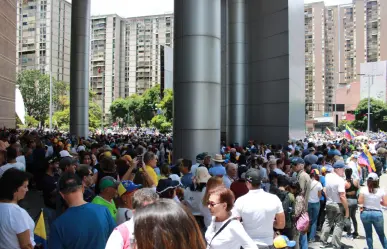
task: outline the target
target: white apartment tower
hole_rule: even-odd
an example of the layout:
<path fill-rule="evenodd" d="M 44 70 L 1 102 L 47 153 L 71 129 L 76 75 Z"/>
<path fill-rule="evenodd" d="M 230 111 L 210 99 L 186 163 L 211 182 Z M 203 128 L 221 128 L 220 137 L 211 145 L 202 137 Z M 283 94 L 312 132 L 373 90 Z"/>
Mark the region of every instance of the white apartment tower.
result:
<path fill-rule="evenodd" d="M 143 94 L 145 90 L 159 83 L 161 78 L 160 65 L 160 45 L 173 47 L 173 14 L 158 15 L 128 18 L 122 18 L 116 15 L 98 16 L 92 16 L 91 39 L 91 46 L 90 87 L 96 93 L 100 105 L 103 109 L 105 114 L 109 114 L 109 109 L 112 102 L 119 97 L 125 98 L 133 94 Z"/>
<path fill-rule="evenodd" d="M 108 113 L 111 103 L 120 96 L 120 85 L 124 80 L 123 68 L 124 62 L 124 49 L 125 44 L 123 40 L 123 35 L 125 27 L 124 22 L 118 15 L 110 15 L 106 16 L 92 17 L 91 27 L 90 66 L 90 88 L 97 94 L 96 98 L 104 113 Z"/>
<path fill-rule="evenodd" d="M 17 0 L 17 72 L 24 70 L 39 70 L 43 73 L 48 74 L 51 72 L 53 77 L 58 80 L 66 82 L 70 82 L 70 59 L 71 19 L 71 4 L 64 0 Z"/>

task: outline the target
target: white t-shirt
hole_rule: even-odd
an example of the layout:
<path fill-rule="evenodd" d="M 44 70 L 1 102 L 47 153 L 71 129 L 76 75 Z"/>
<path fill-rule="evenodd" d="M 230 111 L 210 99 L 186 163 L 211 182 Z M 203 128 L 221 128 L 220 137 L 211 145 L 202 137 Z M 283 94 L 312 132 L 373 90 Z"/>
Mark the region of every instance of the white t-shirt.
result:
<path fill-rule="evenodd" d="M 363 205 L 365 208 L 377 210 L 382 210 L 380 202 L 381 202 L 384 195 L 386 195 L 384 189 L 380 188 L 379 187 L 376 191 L 376 193 L 369 193 L 369 191 L 367 187 L 361 189 L 360 193 L 364 195 L 364 203 Z"/>
<path fill-rule="evenodd" d="M 206 189 L 206 187 L 203 188 L 202 191 L 191 191 L 191 189 L 189 187 L 185 189 L 184 194 L 184 199 L 189 205 L 189 207 L 191 211 L 194 216 L 198 216 L 202 215 L 200 208 L 202 204 L 202 200 L 204 196 Z"/>
<path fill-rule="evenodd" d="M 31 244 L 35 246 L 34 236 L 34 232 L 35 224 L 34 222 L 27 212 L 16 204 L 8 203 L 0 203 L 0 249 L 21 249 L 18 241 L 17 234 L 22 233 L 29 229 Z"/>
<path fill-rule="evenodd" d="M 2 177 L 2 176 L 6 170 L 10 169 L 11 168 L 16 168 L 20 170 L 24 171 L 26 170 L 25 165 L 19 162 L 15 162 L 17 163 L 9 163 L 1 167 L 0 168 L 0 177 Z"/>
<path fill-rule="evenodd" d="M 122 237 L 120 232 L 116 229 L 114 229 L 109 238 L 106 245 L 105 249 L 123 249 L 124 243 L 124 241 Z M 133 218 L 128 221 L 120 225 L 122 226 L 126 226 L 126 227 L 129 231 L 130 236 L 129 234 L 130 243 L 133 244 L 134 240 L 134 220 Z"/>
<path fill-rule="evenodd" d="M 252 238 L 255 243 L 262 246 L 269 246 L 273 245 L 273 223 L 276 215 L 284 212 L 282 204 L 279 198 L 275 195 L 266 192 L 261 189 L 251 190 L 246 194 L 238 198 L 235 203 L 234 207 L 232 211 L 236 217 L 241 217 L 243 221 L 243 226 L 248 235 Z"/>
<path fill-rule="evenodd" d="M 117 218 L 116 216 L 117 221 L 117 225 L 119 225 L 125 222 L 133 217 L 133 214 L 131 210 L 126 208 L 118 208 L 117 213 Z"/>
<path fill-rule="evenodd" d="M 344 179 L 337 175 L 337 174 L 333 172 L 326 175 L 325 177 L 326 183 L 326 187 L 325 185 L 326 190 L 327 204 L 336 203 L 341 203 L 340 197 L 339 193 L 345 193 L 345 183 Z"/>
<path fill-rule="evenodd" d="M 309 198 L 308 202 L 311 203 L 317 203 L 321 200 L 320 199 L 318 196 L 318 192 L 322 190 L 323 189 L 322 184 L 314 179 L 313 179 L 311 183 L 311 189 L 309 194 Z"/>
<path fill-rule="evenodd" d="M 215 222 L 215 216 L 213 219 L 205 234 L 205 238 L 210 249 L 225 249 L 223 248 L 232 249 L 240 249 L 242 245 L 243 249 L 256 249 L 257 245 L 254 242 L 248 235 L 244 229 L 241 223 L 237 220 L 233 220 L 214 238 L 213 238 L 216 233 L 230 218 L 222 222 Z"/>

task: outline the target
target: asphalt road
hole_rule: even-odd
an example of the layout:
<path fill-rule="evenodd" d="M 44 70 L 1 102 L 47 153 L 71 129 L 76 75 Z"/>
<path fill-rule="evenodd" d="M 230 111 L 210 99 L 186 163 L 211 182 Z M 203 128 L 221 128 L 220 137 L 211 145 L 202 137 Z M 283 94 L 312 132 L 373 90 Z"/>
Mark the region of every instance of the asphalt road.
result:
<path fill-rule="evenodd" d="M 24 207 L 34 220 L 35 220 L 44 206 L 43 202 L 42 193 L 38 191 L 32 190 L 27 193 L 26 197 L 20 204 L 20 206 Z M 360 219 L 360 214 L 361 213 L 357 212 L 358 226 L 358 232 L 361 238 L 357 239 L 349 239 L 345 237 L 343 232 L 342 243 L 346 245 L 346 248 L 362 249 L 367 248 L 365 238 L 365 234 L 363 225 Z M 373 235 L 374 249 L 383 249 L 380 242 L 378 237 L 373 228 Z M 387 174 L 383 174 L 381 178 L 380 184 L 385 190 L 387 193 Z M 309 244 L 309 248 L 314 249 L 318 249 L 320 244 L 318 241 L 314 243 Z M 387 211 L 384 209 L 384 223 L 385 231 L 387 231 L 387 221 L 386 219 L 387 215 Z"/>

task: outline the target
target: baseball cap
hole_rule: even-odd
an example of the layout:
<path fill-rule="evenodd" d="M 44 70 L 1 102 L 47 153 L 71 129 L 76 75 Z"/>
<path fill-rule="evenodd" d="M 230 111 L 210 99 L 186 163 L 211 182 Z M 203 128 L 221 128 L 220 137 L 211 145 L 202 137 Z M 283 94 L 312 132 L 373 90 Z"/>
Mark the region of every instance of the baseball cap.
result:
<path fill-rule="evenodd" d="M 159 195 L 160 194 L 170 189 L 172 189 L 176 188 L 181 184 L 177 181 L 175 181 L 171 179 L 160 179 L 157 186 L 156 191 Z"/>
<path fill-rule="evenodd" d="M 67 150 L 64 150 L 60 151 L 60 156 L 61 158 L 68 157 L 72 157 L 68 151 Z"/>
<path fill-rule="evenodd" d="M 99 185 L 100 191 L 102 191 L 107 188 L 109 187 L 116 188 L 117 190 L 119 183 L 119 182 L 115 181 L 117 180 L 110 176 L 107 176 L 103 177 L 100 181 Z"/>
<path fill-rule="evenodd" d="M 59 167 L 63 170 L 67 167 L 71 165 L 76 163 L 76 159 L 75 161 L 72 157 L 65 157 L 61 159 L 59 163 Z"/>
<path fill-rule="evenodd" d="M 202 152 L 204 153 L 201 153 L 196 156 L 196 160 L 199 161 L 203 161 L 204 159 L 208 154 L 207 152 Z"/>
<path fill-rule="evenodd" d="M 311 147 L 308 149 L 310 152 L 315 151 L 317 150 L 313 147 Z"/>
<path fill-rule="evenodd" d="M 296 243 L 295 241 L 290 241 L 287 236 L 283 235 L 279 235 L 281 236 L 278 236 L 274 239 L 273 244 L 276 249 L 280 249 L 288 247 L 293 247 L 297 244 Z"/>
<path fill-rule="evenodd" d="M 81 185 L 82 187 L 82 182 L 80 178 L 75 174 L 70 172 L 64 172 L 60 178 L 59 181 L 58 186 L 59 184 L 59 191 L 64 194 L 67 194 L 75 192 Z"/>
<path fill-rule="evenodd" d="M 302 158 L 298 157 L 294 158 L 291 160 L 291 165 L 305 164 L 305 162 Z"/>
<path fill-rule="evenodd" d="M 118 193 L 120 197 L 121 196 L 127 192 L 132 192 L 143 187 L 142 186 L 141 184 L 136 184 L 129 180 L 123 180 L 119 185 L 117 191 L 118 189 Z"/>
<path fill-rule="evenodd" d="M 338 161 L 334 163 L 333 168 L 336 169 L 341 168 L 345 168 L 345 164 L 344 161 Z"/>
<path fill-rule="evenodd" d="M 260 175 L 260 172 L 256 169 L 252 168 L 247 171 L 245 175 L 245 180 L 253 184 L 261 184 L 262 179 Z"/>
<path fill-rule="evenodd" d="M 318 175 L 320 174 L 318 169 L 315 169 L 311 170 L 311 173 L 315 173 L 313 174 Z"/>
<path fill-rule="evenodd" d="M 379 178 L 377 174 L 375 173 L 369 173 L 368 178 L 367 176 L 367 180 L 370 180 L 375 181 L 379 180 Z"/>

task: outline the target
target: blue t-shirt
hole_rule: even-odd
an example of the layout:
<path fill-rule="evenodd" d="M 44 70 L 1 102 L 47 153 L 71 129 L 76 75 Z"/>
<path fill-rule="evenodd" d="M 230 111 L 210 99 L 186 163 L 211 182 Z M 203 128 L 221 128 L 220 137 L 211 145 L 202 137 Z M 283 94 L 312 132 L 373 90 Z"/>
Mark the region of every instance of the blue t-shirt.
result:
<path fill-rule="evenodd" d="M 187 173 L 187 174 L 181 177 L 181 182 L 184 187 L 185 188 L 189 187 L 190 185 L 191 187 L 193 174 L 191 173 Z"/>
<path fill-rule="evenodd" d="M 59 217 L 55 220 L 51 226 L 49 241 L 49 248 L 62 249 L 104 249 L 108 239 L 113 230 L 116 226 L 116 224 L 107 208 L 103 206 L 89 203 L 76 207 L 70 207 Z"/>
<path fill-rule="evenodd" d="M 326 184 L 325 176 L 321 175 L 319 176 L 320 182 L 321 183 L 323 188 L 327 185 Z M 324 202 L 325 198 L 323 193 L 320 199 L 321 200 L 323 200 Z"/>

